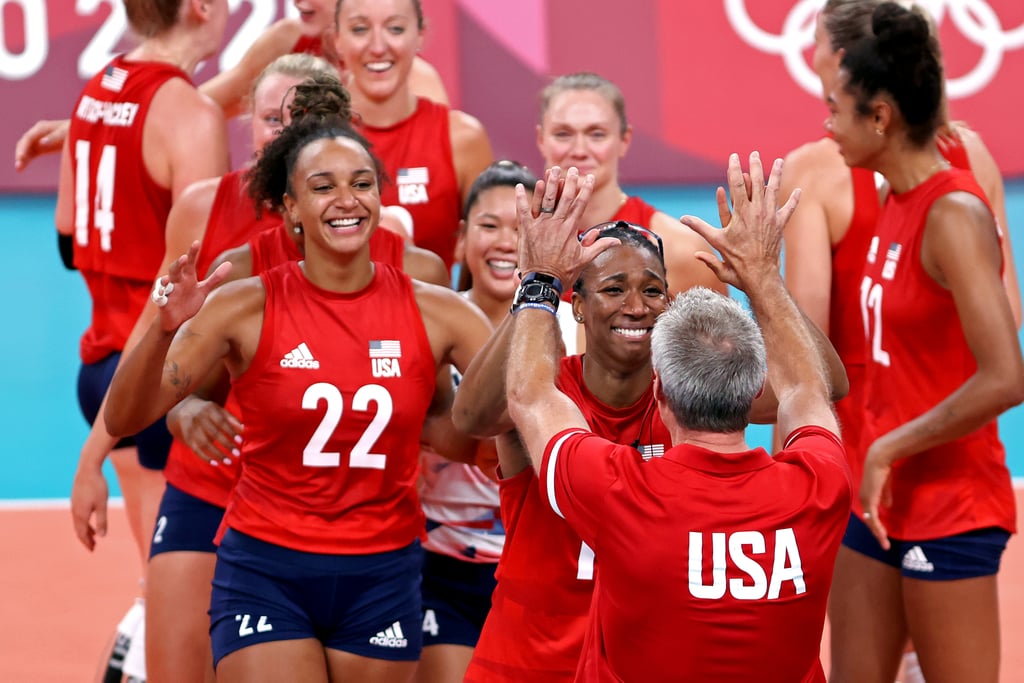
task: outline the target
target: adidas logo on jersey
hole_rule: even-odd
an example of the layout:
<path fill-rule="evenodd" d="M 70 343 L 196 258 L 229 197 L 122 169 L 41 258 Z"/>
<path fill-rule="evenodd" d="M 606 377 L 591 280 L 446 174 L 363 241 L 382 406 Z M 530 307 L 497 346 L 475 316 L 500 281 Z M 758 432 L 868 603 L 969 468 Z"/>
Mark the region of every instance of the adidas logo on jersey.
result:
<path fill-rule="evenodd" d="M 284 368 L 319 369 L 320 363 L 312 355 L 306 343 L 303 342 L 290 352 L 286 353 L 280 362 L 280 366 Z"/>
<path fill-rule="evenodd" d="M 405 638 L 399 621 L 395 621 L 392 626 L 378 633 L 369 639 L 369 643 L 383 647 L 398 648 L 406 648 L 409 641 Z"/>
<path fill-rule="evenodd" d="M 915 545 L 908 550 L 904 555 L 902 561 L 902 565 L 904 569 L 921 572 L 927 572 L 929 573 L 934 571 L 934 565 L 928 560 L 920 546 Z"/>

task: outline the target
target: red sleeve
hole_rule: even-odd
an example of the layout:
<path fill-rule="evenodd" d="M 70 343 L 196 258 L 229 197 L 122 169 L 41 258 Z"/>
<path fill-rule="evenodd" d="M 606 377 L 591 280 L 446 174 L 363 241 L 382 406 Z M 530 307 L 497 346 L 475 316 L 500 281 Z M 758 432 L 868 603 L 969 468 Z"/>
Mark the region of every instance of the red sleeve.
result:
<path fill-rule="evenodd" d="M 822 427 L 813 425 L 805 425 L 792 431 L 784 442 L 784 451 L 799 451 L 811 453 L 823 460 L 839 468 L 845 475 L 846 480 L 853 486 L 859 486 L 859 482 L 852 482 L 852 477 L 845 453 L 845 447 L 838 435 Z"/>
<path fill-rule="evenodd" d="M 625 448 L 591 433 L 575 428 L 560 432 L 552 437 L 545 450 L 539 481 L 541 497 L 557 515 L 566 520 L 585 542 L 597 551 L 595 544 L 603 500 L 608 489 L 619 477 L 616 454 L 617 449 Z"/>

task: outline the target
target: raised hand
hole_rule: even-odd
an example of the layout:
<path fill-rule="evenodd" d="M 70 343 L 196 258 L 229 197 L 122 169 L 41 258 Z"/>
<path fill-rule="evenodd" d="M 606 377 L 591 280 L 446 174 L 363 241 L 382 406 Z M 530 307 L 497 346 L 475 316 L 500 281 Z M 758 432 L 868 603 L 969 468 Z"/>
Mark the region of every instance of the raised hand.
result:
<path fill-rule="evenodd" d="M 231 262 L 222 263 L 209 277 L 201 281 L 197 280 L 196 263 L 201 243 L 194 241 L 188 253 L 180 257 L 171 265 L 169 274 L 157 278 L 152 295 L 153 301 L 159 308 L 159 316 L 161 328 L 168 332 L 174 331 L 198 312 L 207 297 L 226 277 L 230 271 Z"/>
<path fill-rule="evenodd" d="M 69 129 L 69 119 L 56 121 L 48 120 L 39 120 L 23 134 L 16 143 L 15 152 L 15 169 L 20 172 L 35 158 L 48 154 L 60 152 Z"/>
<path fill-rule="evenodd" d="M 782 159 L 775 160 L 766 186 L 759 154 L 753 151 L 750 156 L 749 180 L 742 171 L 738 157 L 735 153 L 729 158 L 728 177 L 732 206 L 730 211 L 725 193 L 720 187 L 717 193 L 720 219 L 727 222 L 724 228 L 716 229 L 700 219 L 692 216 L 684 216 L 679 220 L 707 240 L 721 255 L 720 259 L 712 254 L 700 251 L 697 255 L 722 281 L 745 291 L 770 272 L 778 273 L 783 229 L 798 204 L 800 190 L 795 190 L 782 207 L 778 208 L 778 194 L 782 170 Z"/>
<path fill-rule="evenodd" d="M 576 168 L 570 168 L 563 177 L 561 169 L 556 166 L 546 171 L 544 179 L 537 182 L 531 199 L 522 185 L 516 187 L 517 216 L 519 225 L 519 267 L 521 272 L 541 272 L 557 277 L 565 286 L 571 286 L 580 270 L 604 250 L 618 244 L 615 238 L 598 238 L 597 234 L 581 243 L 578 238 L 583 214 L 593 190 L 594 177 L 589 174 L 581 179 Z"/>

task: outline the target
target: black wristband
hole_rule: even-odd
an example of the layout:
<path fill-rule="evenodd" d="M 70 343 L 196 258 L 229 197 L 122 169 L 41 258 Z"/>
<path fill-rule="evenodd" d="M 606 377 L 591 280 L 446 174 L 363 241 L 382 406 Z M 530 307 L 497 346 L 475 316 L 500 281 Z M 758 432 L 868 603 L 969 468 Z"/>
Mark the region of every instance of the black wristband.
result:
<path fill-rule="evenodd" d="M 71 235 L 65 235 L 57 232 L 59 254 L 64 266 L 67 270 L 77 270 L 74 264 L 74 254 L 73 239 Z"/>

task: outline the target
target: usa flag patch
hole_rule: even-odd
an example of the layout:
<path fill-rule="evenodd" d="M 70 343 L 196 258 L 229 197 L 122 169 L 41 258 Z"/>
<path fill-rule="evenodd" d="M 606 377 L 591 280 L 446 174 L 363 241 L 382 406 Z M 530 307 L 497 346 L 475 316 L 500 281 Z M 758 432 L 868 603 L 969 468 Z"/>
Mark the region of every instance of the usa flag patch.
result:
<path fill-rule="evenodd" d="M 429 181 L 429 171 L 427 167 L 413 167 L 411 168 L 401 168 L 398 170 L 397 179 L 398 184 L 427 184 Z"/>
<path fill-rule="evenodd" d="M 116 67 L 112 65 L 108 65 L 104 71 L 101 80 L 101 87 L 114 92 L 121 92 L 129 73 L 127 70 Z"/>
<path fill-rule="evenodd" d="M 399 340 L 370 340 L 368 349 L 370 358 L 401 358 L 401 344 Z"/>

